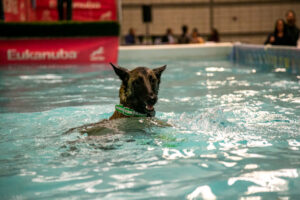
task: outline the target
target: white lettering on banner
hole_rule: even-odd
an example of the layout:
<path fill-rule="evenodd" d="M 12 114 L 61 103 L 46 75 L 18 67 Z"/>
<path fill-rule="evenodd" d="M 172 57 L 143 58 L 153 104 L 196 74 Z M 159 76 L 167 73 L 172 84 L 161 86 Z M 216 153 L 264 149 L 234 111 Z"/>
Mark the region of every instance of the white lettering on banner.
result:
<path fill-rule="evenodd" d="M 28 49 L 27 49 L 24 51 L 18 51 L 15 49 L 8 49 L 7 52 L 7 59 L 11 61 L 18 60 L 63 60 L 72 60 L 77 59 L 77 52 L 75 51 L 67 51 L 63 49 L 59 49 L 58 51 L 31 51 Z"/>
<path fill-rule="evenodd" d="M 50 0 L 49 3 L 49 8 L 56 8 L 57 6 L 57 0 Z"/>
<path fill-rule="evenodd" d="M 104 51 L 104 47 L 100 46 L 98 49 L 93 52 L 92 53 L 90 56 L 90 61 L 101 61 L 105 60 L 105 57 L 103 55 Z"/>
<path fill-rule="evenodd" d="M 42 13 L 42 20 L 45 21 L 51 21 L 52 20 L 50 11 L 48 10 L 44 10 Z"/>
<path fill-rule="evenodd" d="M 75 9 L 100 9 L 101 7 L 101 3 L 99 2 L 92 2 L 89 1 L 85 2 L 73 2 L 73 6 L 71 6 Z"/>
<path fill-rule="evenodd" d="M 110 11 L 108 11 L 104 13 L 100 16 L 100 20 L 112 20 L 112 12 Z"/>
<path fill-rule="evenodd" d="M 19 8 L 18 4 L 18 0 L 4 0 L 3 2 L 4 12 L 7 13 L 18 14 Z"/>
<path fill-rule="evenodd" d="M 20 4 L 20 21 L 25 21 L 26 19 L 25 12 L 24 8 L 25 10 L 25 4 L 26 3 L 22 2 Z"/>

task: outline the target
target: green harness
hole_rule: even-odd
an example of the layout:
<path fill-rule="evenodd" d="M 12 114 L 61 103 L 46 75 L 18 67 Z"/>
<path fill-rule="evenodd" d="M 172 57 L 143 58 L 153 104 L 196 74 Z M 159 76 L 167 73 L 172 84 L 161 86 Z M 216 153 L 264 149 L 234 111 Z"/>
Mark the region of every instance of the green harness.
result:
<path fill-rule="evenodd" d="M 117 111 L 122 114 L 126 116 L 137 117 L 147 117 L 147 114 L 143 114 L 135 111 L 135 110 L 125 107 L 122 105 L 116 105 L 115 107 L 116 111 Z"/>

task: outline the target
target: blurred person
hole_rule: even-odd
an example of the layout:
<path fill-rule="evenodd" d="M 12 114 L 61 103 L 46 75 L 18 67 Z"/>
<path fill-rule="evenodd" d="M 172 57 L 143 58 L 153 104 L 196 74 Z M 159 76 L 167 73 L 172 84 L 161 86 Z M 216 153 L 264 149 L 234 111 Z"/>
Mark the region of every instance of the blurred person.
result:
<path fill-rule="evenodd" d="M 31 0 L 31 5 L 33 9 L 36 9 L 36 0 Z"/>
<path fill-rule="evenodd" d="M 59 20 L 72 20 L 72 0 L 57 0 L 57 7 L 59 16 Z M 66 11 L 65 9 L 66 7 Z"/>
<path fill-rule="evenodd" d="M 204 43 L 204 39 L 201 37 L 200 36 L 199 32 L 198 34 L 198 29 L 196 28 L 194 28 L 192 34 L 191 33 L 191 38 L 190 43 Z"/>
<path fill-rule="evenodd" d="M 188 34 L 188 27 L 185 25 L 183 25 L 182 28 L 182 33 L 178 39 L 178 43 L 181 44 L 185 44 L 190 43 L 190 38 Z"/>
<path fill-rule="evenodd" d="M 4 13 L 3 0 L 0 0 L 0 20 L 2 21 L 3 20 L 4 22 Z"/>
<path fill-rule="evenodd" d="M 299 33 L 300 31 L 299 29 L 296 25 L 296 15 L 294 11 L 292 10 L 288 10 L 286 13 L 285 18 L 286 16 L 286 20 L 287 38 L 288 38 L 287 45 L 293 46 L 297 46 L 297 42 L 299 37 Z"/>
<path fill-rule="evenodd" d="M 168 28 L 166 31 L 166 36 L 165 34 L 162 38 L 162 43 L 165 44 L 174 44 L 175 42 L 175 38 L 173 34 L 173 32 L 171 28 Z"/>
<path fill-rule="evenodd" d="M 162 44 L 162 38 L 159 36 L 152 36 L 151 40 L 152 38 L 152 44 L 153 44 L 157 45 Z"/>
<path fill-rule="evenodd" d="M 139 44 L 143 44 L 144 42 L 144 36 L 142 35 L 141 35 L 137 36 L 137 37 Z"/>
<path fill-rule="evenodd" d="M 128 45 L 132 45 L 136 44 L 136 40 L 135 31 L 133 28 L 130 28 L 128 33 L 125 37 L 125 44 Z"/>
<path fill-rule="evenodd" d="M 275 23 L 275 27 L 273 33 L 269 34 L 269 37 L 268 35 L 267 39 L 264 44 L 279 45 L 288 45 L 288 41 L 286 27 L 285 23 L 283 19 L 277 19 Z"/>
<path fill-rule="evenodd" d="M 209 36 L 208 37 L 208 41 L 215 42 L 220 42 L 219 34 L 217 29 L 216 28 L 212 28 Z"/>

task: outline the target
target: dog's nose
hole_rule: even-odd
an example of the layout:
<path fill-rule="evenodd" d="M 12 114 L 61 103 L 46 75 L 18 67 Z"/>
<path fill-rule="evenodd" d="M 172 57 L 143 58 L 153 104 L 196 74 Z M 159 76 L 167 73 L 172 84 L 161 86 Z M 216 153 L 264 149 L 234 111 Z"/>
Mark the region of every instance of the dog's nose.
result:
<path fill-rule="evenodd" d="M 156 103 L 157 99 L 157 95 L 156 95 L 152 93 L 148 96 L 148 101 L 147 102 L 152 105 Z"/>

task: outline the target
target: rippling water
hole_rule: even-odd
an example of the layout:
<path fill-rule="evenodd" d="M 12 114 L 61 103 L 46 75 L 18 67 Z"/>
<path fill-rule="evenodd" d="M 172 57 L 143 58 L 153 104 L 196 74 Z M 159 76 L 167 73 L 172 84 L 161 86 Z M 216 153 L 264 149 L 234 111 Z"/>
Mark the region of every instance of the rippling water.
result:
<path fill-rule="evenodd" d="M 119 62 L 122 66 L 130 68 L 141 65 L 155 67 L 168 63 L 168 69 L 163 73 L 158 103 L 156 107 L 157 118 L 173 125 L 172 127 L 158 127 L 153 120 L 140 118 L 111 121 L 112 131 L 106 134 L 91 137 L 77 133 L 63 134 L 67 129 L 107 118 L 113 113 L 114 105 L 118 103 L 118 90 L 120 82 L 112 71 L 89 67 L 84 68 L 76 67 L 60 69 L 54 68 L 11 68 L 0 71 L 0 186 L 1 198 L 8 199 L 242 199 L 299 199 L 300 195 L 300 77 L 272 72 L 261 72 L 248 66 L 236 66 L 226 61 L 172 60 L 156 62 L 146 61 Z"/>

